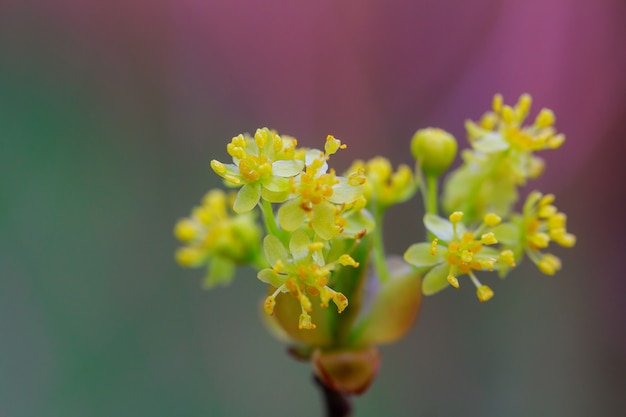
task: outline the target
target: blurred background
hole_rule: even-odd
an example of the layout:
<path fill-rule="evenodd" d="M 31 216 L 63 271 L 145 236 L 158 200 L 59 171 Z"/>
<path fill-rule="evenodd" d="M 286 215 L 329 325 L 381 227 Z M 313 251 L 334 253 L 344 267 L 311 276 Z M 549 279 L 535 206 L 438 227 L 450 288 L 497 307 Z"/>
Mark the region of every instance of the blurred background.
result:
<path fill-rule="evenodd" d="M 267 126 L 297 137 L 303 146 L 320 146 L 330 132 L 350 145 L 332 159 L 340 171 L 353 159 L 385 154 L 395 163 L 411 163 L 407 146 L 414 130 L 429 126 L 445 127 L 464 143 L 464 119 L 480 117 L 498 91 L 512 104 L 523 91 L 533 94 L 535 108 L 553 108 L 567 141 L 559 152 L 546 152 L 547 174 L 530 187 L 557 194 L 557 207 L 569 214 L 569 229 L 580 238 L 574 250 L 556 252 L 564 258 L 564 269 L 554 277 L 542 276 L 528 261 L 502 282 L 487 279 L 497 297 L 481 305 L 468 287 L 426 299 L 417 325 L 403 341 L 384 348 L 381 374 L 367 393 L 355 400 L 357 416 L 564 416 L 619 415 L 626 407 L 626 290 L 621 257 L 626 251 L 624 236 L 626 123 L 626 3 L 622 0 L 575 2 L 566 0 L 388 1 L 121 0 L 88 2 L 75 0 L 4 0 L 0 2 L 0 416 L 321 416 L 321 402 L 307 365 L 293 361 L 261 325 L 256 309 L 265 291 L 252 270 L 242 270 L 231 287 L 206 292 L 201 289 L 202 270 L 183 270 L 174 263 L 172 227 L 211 188 L 221 185 L 209 166 L 210 159 L 226 160 L 225 144 L 236 134 Z M 422 233 L 420 202 L 415 200 L 394 210 L 385 227 L 390 252 L 400 253 Z"/>

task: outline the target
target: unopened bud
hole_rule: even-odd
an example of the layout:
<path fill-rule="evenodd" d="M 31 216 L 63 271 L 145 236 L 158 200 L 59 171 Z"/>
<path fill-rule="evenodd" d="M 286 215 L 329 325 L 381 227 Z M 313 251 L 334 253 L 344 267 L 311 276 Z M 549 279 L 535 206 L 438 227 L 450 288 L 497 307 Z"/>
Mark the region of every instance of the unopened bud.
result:
<path fill-rule="evenodd" d="M 411 150 L 414 157 L 420 164 L 423 171 L 428 175 L 440 176 L 450 166 L 456 156 L 457 148 L 457 143 L 454 137 L 449 133 L 437 128 L 425 128 L 417 131 L 414 135 L 411 142 Z"/>

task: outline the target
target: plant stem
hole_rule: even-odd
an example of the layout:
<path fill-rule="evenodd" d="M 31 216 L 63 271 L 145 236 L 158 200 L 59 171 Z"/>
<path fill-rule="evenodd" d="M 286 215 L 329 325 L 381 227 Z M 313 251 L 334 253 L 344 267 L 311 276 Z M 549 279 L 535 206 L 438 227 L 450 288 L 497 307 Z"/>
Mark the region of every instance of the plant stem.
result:
<path fill-rule="evenodd" d="M 425 209 L 427 213 L 438 215 L 438 177 L 429 175 L 427 177 L 427 199 L 425 202 Z"/>
<path fill-rule="evenodd" d="M 383 214 L 382 210 L 378 208 L 374 210 L 375 223 L 376 225 L 373 234 L 373 262 L 378 276 L 381 283 L 389 280 L 389 273 L 386 262 L 383 238 Z"/>
<path fill-rule="evenodd" d="M 438 215 L 438 177 L 434 176 L 428 175 L 426 179 L 427 183 L 426 184 L 426 197 L 424 201 L 424 207 L 426 213 L 431 214 Z M 427 230 L 427 237 L 429 241 L 432 241 L 435 237 L 433 233 Z"/>
<path fill-rule="evenodd" d="M 279 238 L 284 244 L 284 233 L 279 229 L 276 221 L 271 203 L 261 198 L 261 204 L 260 206 L 263 216 L 264 223 L 267 233 L 275 236 Z"/>
<path fill-rule="evenodd" d="M 326 417 L 348 417 L 351 413 L 351 406 L 347 397 L 340 393 L 327 387 L 317 376 L 314 376 L 314 380 L 316 384 L 320 389 L 323 395 L 326 411 Z"/>

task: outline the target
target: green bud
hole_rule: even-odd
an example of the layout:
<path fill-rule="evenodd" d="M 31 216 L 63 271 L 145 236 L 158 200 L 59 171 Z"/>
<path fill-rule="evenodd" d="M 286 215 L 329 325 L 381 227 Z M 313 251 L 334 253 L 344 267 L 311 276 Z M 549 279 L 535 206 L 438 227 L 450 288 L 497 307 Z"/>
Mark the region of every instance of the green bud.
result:
<path fill-rule="evenodd" d="M 430 175 L 439 176 L 448 168 L 455 158 L 457 150 L 457 143 L 454 137 L 446 131 L 436 128 L 425 128 L 417 131 L 414 135 L 411 142 L 411 151 L 414 157 L 420 164 L 421 168 L 425 174 Z"/>

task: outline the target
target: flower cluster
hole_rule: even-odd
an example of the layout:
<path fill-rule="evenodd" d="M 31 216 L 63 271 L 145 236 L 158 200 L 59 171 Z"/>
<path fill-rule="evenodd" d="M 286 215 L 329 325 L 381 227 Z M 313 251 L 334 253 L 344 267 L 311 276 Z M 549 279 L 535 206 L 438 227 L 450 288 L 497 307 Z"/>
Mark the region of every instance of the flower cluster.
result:
<path fill-rule="evenodd" d="M 437 184 L 435 179 L 424 185 L 425 200 L 430 201 L 424 220 L 425 227 L 433 237 L 431 241 L 411 245 L 404 255 L 405 261 L 424 271 L 423 294 L 434 294 L 450 285 L 459 289 L 458 276 L 467 275 L 476 287 L 478 299 L 482 302 L 491 299 L 494 294 L 490 287 L 481 283 L 476 275 L 478 271 L 497 272 L 500 277 L 505 277 L 526 255 L 546 274 L 552 275 L 561 268 L 560 259 L 553 254 L 540 252 L 552 241 L 569 248 L 575 244 L 575 236 L 566 231 L 566 215 L 553 207 L 554 196 L 534 191 L 528 196 L 522 213 L 513 213 L 513 207 L 518 198 L 518 188 L 543 172 L 544 163 L 534 152 L 543 150 L 560 148 L 565 138 L 554 129 L 555 117 L 552 111 L 543 108 L 530 126 L 524 124 L 530 110 L 531 98 L 526 94 L 521 96 L 515 106 L 504 105 L 501 95 L 494 96 L 492 111 L 486 113 L 478 123 L 467 121 L 465 126 L 471 149 L 463 152 L 464 164 L 450 175 L 444 185 L 443 209 L 451 213 L 448 221 L 438 216 L 438 205 L 432 192 Z M 414 137 L 414 142 L 420 141 L 429 144 L 430 149 L 437 149 L 437 143 L 445 143 L 449 146 L 450 138 L 438 131 L 422 131 Z M 425 150 L 417 150 L 418 156 L 425 154 Z M 430 172 L 424 167 L 423 173 L 428 177 Z M 445 146 L 438 144 L 441 154 Z"/>
<path fill-rule="evenodd" d="M 271 286 L 273 292 L 265 301 L 264 308 L 267 314 L 273 315 L 278 293 L 288 293 L 300 302 L 301 310 L 298 321 L 300 329 L 312 330 L 316 327 L 309 314 L 314 308 L 310 297 L 317 297 L 321 306 L 326 307 L 332 299 L 340 313 L 348 306 L 347 296 L 331 288 L 332 272 L 340 266 L 356 267 L 360 264 L 347 253 L 337 253 L 338 241 L 360 239 L 373 227 L 373 221 L 365 209 L 366 201 L 363 195 L 365 179 L 364 170 L 357 170 L 346 177 L 340 176 L 328 166 L 329 157 L 347 146 L 329 134 L 323 150 L 298 148 L 296 138 L 280 135 L 267 128 L 257 129 L 253 137 L 241 134 L 233 138 L 226 148 L 234 163 L 225 164 L 213 159 L 210 167 L 223 178 L 227 186 L 240 187 L 233 203 L 233 211 L 244 217 L 257 206 L 261 206 L 266 234 L 263 243 L 264 261 L 255 265 L 262 265 L 257 278 Z M 276 211 L 274 204 L 280 204 Z"/>
<path fill-rule="evenodd" d="M 178 249 L 176 253 L 176 259 L 181 266 L 190 267 L 198 267 L 208 264 L 208 269 L 204 284 L 207 289 L 219 284 L 226 284 L 230 282 L 235 272 L 235 266 L 258 263 L 261 233 L 255 217 L 252 213 L 238 215 L 232 212 L 234 197 L 218 189 L 214 189 L 207 193 L 203 200 L 201 205 L 193 209 L 190 217 L 179 220 L 175 227 L 175 236 L 187 245 Z"/>
<path fill-rule="evenodd" d="M 477 221 L 488 212 L 496 212 L 502 215 L 508 215 L 512 206 L 518 199 L 517 187 L 527 184 L 527 180 L 539 177 L 544 169 L 544 161 L 534 154 L 538 151 L 559 148 L 565 140 L 565 135 L 556 133 L 554 126 L 555 116 L 550 109 L 542 109 L 530 125 L 524 124 L 530 110 L 532 100 L 529 95 L 523 94 L 514 107 L 504 105 L 501 94 L 494 96 L 492 110 L 484 115 L 478 123 L 468 120 L 465 125 L 471 149 L 464 151 L 462 155 L 464 163 L 447 181 L 443 198 L 443 206 L 447 211 L 463 210 L 472 221 Z"/>
<path fill-rule="evenodd" d="M 292 352 L 311 361 L 318 378 L 331 389 L 345 393 L 362 393 L 374 378 L 380 359 L 376 345 L 398 341 L 411 327 L 419 310 L 422 295 L 432 295 L 450 286 L 459 289 L 464 279 L 472 282 L 481 303 L 494 297 L 493 289 L 479 280 L 480 275 L 494 272 L 503 278 L 527 256 L 543 273 L 552 275 L 562 268 L 560 258 L 546 251 L 552 241 L 563 247 L 573 247 L 577 238 L 566 229 L 566 216 L 554 206 L 554 196 L 536 191 L 529 194 L 520 214 L 514 211 L 521 186 L 544 173 L 544 161 L 535 153 L 560 148 L 565 137 L 554 130 L 555 114 L 543 108 L 531 123 L 526 122 L 531 109 L 531 96 L 522 95 L 515 106 L 505 105 L 500 94 L 494 97 L 491 110 L 477 122 L 465 122 L 470 148 L 462 152 L 463 164 L 444 179 L 442 195 L 438 192 L 442 176 L 448 171 L 457 154 L 457 141 L 450 133 L 438 128 L 418 129 L 409 144 L 416 168 L 402 165 L 395 169 L 387 159 L 378 156 L 368 161 L 356 160 L 342 176 L 329 166 L 330 157 L 347 146 L 329 134 L 322 149 L 300 148 L 296 139 L 263 127 L 253 135 L 239 134 L 225 147 L 233 163 L 211 162 L 211 167 L 233 191 L 229 194 L 219 190 L 211 190 L 190 216 L 177 222 L 175 236 L 186 245 L 175 252 L 177 261 L 184 267 L 208 265 L 207 287 L 231 281 L 236 266 L 250 266 L 257 270 L 257 278 L 268 286 L 262 305 L 264 321 L 274 335 L 293 344 Z M 424 206 L 425 238 L 417 238 L 402 257 L 386 254 L 383 242 L 383 216 L 389 207 L 408 201 L 420 190 Z"/>
<path fill-rule="evenodd" d="M 449 217 L 449 221 L 433 214 L 427 214 L 424 219 L 425 227 L 436 236 L 431 243 L 417 243 L 409 247 L 405 253 L 404 257 L 407 262 L 417 267 L 431 267 L 423 282 L 423 292 L 427 295 L 433 294 L 450 285 L 458 289 L 460 285 L 458 279 L 459 275 L 468 275 L 477 289 L 477 296 L 481 302 L 489 300 L 493 295 L 491 288 L 480 283 L 474 272 L 479 271 L 491 271 L 500 266 L 499 260 L 506 260 L 505 265 L 514 266 L 513 254 L 509 249 L 497 250 L 493 247 L 498 243 L 493 228 L 501 222 L 501 218 L 493 213 L 487 214 L 479 228 L 469 232 L 461 221 L 463 217 L 463 212 L 454 212 Z"/>

